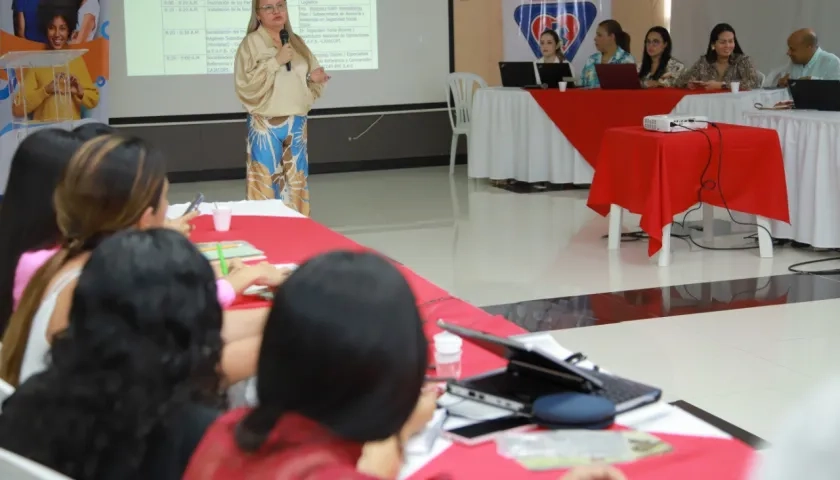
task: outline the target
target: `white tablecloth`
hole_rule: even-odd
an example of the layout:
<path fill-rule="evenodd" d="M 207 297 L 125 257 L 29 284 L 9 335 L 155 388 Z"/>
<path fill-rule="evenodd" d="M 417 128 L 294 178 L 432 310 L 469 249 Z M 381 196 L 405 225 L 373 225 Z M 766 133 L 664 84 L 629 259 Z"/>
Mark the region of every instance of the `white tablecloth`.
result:
<path fill-rule="evenodd" d="M 246 201 L 210 203 L 203 203 L 199 208 L 200 215 L 211 215 L 215 205 L 230 207 L 234 215 L 253 216 L 299 217 L 304 217 L 302 214 L 288 207 L 280 200 L 263 200 L 259 201 Z M 175 218 L 183 215 L 189 205 L 188 203 L 170 205 L 166 216 L 170 218 Z"/>
<path fill-rule="evenodd" d="M 540 182 L 590 184 L 595 172 L 527 91 L 516 88 L 495 87 L 478 90 L 475 94 L 469 145 L 468 176 L 472 178 L 513 179 L 531 183 Z M 736 124 L 743 124 L 743 114 L 752 109 L 755 103 L 770 105 L 789 98 L 788 90 L 767 90 L 710 95 L 686 95 L 672 113 L 708 116 L 711 121 Z"/>
<path fill-rule="evenodd" d="M 776 221 L 771 222 L 771 230 L 774 237 L 794 240 L 822 248 L 840 248 L 840 159 L 840 112 L 796 111 L 754 111 L 745 115 L 746 125 L 774 129 L 779 133 L 784 157 L 791 225 Z"/>

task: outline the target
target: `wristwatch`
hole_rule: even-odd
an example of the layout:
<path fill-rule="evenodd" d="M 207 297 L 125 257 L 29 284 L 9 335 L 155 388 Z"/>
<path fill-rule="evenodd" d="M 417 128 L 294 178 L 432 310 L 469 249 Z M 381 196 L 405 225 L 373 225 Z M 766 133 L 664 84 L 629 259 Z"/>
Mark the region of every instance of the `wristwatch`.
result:
<path fill-rule="evenodd" d="M 729 87 L 727 83 L 728 82 L 722 82 L 722 87 L 720 87 L 724 90 L 730 89 L 729 88 Z"/>

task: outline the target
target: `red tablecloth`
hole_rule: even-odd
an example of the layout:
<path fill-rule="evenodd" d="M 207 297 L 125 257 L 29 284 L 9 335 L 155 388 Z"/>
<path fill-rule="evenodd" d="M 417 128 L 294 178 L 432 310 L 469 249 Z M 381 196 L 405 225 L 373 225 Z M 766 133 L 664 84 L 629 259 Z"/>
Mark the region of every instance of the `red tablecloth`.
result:
<path fill-rule="evenodd" d="M 661 247 L 663 227 L 673 221 L 673 216 L 685 211 L 698 201 L 698 192 L 701 188 L 700 177 L 710 159 L 709 140 L 712 145 L 711 163 L 703 178 L 708 187 L 702 190 L 702 202 L 725 208 L 721 192 L 729 209 L 789 223 L 786 180 L 779 138 L 775 131 L 761 128 L 719 124 L 722 140 L 722 162 L 721 166 L 721 138 L 717 130 L 711 127 L 704 134 L 691 132 L 667 134 L 647 131 L 640 127 L 617 128 L 608 130 L 603 139 L 598 165 L 589 194 L 588 206 L 605 217 L 613 203 L 642 216 L 640 226 L 650 237 L 648 253 L 653 256 Z"/>
<path fill-rule="evenodd" d="M 265 252 L 269 262 L 277 263 L 301 263 L 315 255 L 337 249 L 364 251 L 370 250 L 309 219 L 296 218 L 235 216 L 232 222 L 231 231 L 223 233 L 214 232 L 210 216 L 202 216 L 195 220 L 196 228 L 191 237 L 196 242 L 235 240 L 246 240 Z M 675 452 L 668 456 L 643 461 L 624 467 L 634 480 L 698 479 L 735 480 L 734 471 L 739 471 L 752 455 L 748 447 L 736 441 L 689 437 L 661 436 L 675 447 Z M 446 477 L 452 480 L 480 478 L 490 479 L 547 478 L 554 480 L 559 476 L 558 472 L 535 473 L 527 471 L 510 461 L 497 455 L 494 442 L 472 448 L 454 444 L 410 478 L 421 480 Z M 420 277 L 404 266 L 399 266 L 415 293 L 423 318 L 427 321 L 425 331 L 430 336 L 440 331 L 433 322 L 441 318 L 453 323 L 504 336 L 524 333 L 521 328 L 499 316 L 493 316 L 476 307 L 453 297 L 443 290 Z M 465 342 L 462 363 L 462 376 L 469 376 L 504 366 L 503 360 Z M 240 299 L 239 306 L 249 308 L 266 304 L 252 299 Z"/>
<path fill-rule="evenodd" d="M 755 453 L 749 446 L 735 440 L 714 438 L 656 434 L 674 448 L 668 455 L 645 459 L 619 467 L 630 480 L 743 480 Z M 556 470 L 541 472 L 527 471 L 516 462 L 498 455 L 494 441 L 470 448 L 456 445 L 448 449 L 410 478 L 420 480 L 444 478 L 453 480 L 470 479 L 499 479 L 512 480 L 517 479 L 556 480 L 562 477 L 562 473 Z"/>
<path fill-rule="evenodd" d="M 650 115 L 667 114 L 673 110 L 683 97 L 689 94 L 702 94 L 706 92 L 676 89 L 657 89 L 630 91 L 626 90 L 574 89 L 562 93 L 557 88 L 543 90 L 529 90 L 535 100 L 564 135 L 591 166 L 596 167 L 604 134 L 609 128 L 641 125 L 643 118 Z"/>
<path fill-rule="evenodd" d="M 234 216 L 229 232 L 220 233 L 213 230 L 211 216 L 200 216 L 194 223 L 196 228 L 190 238 L 196 242 L 246 240 L 265 253 L 268 260 L 273 263 L 302 263 L 313 256 L 333 250 L 369 251 L 371 250 L 309 219 L 301 218 Z M 500 316 L 493 316 L 480 309 L 452 296 L 444 290 L 419 276 L 406 267 L 398 265 L 414 292 L 426 323 L 425 330 L 429 338 L 441 330 L 435 325 L 438 318 L 455 324 L 488 332 L 501 337 L 525 333 L 523 329 Z M 462 363 L 462 375 L 470 376 L 504 366 L 503 360 L 465 342 Z M 252 308 L 271 305 L 257 297 L 240 297 L 232 308 Z"/>

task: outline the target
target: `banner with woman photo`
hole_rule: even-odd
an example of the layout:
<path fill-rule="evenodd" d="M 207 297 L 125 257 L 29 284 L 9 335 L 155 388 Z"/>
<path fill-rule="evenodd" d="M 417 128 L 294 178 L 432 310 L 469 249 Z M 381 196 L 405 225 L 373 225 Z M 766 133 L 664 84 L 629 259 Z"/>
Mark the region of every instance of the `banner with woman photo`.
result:
<path fill-rule="evenodd" d="M 540 44 L 540 38 L 547 29 L 557 33 L 561 43 L 559 47 L 564 57 L 574 66 L 573 71 L 580 72 L 591 54 L 595 53 L 594 36 L 598 23 L 611 18 L 611 0 L 502 0 L 504 55 L 504 61 L 533 61 L 539 59 L 542 55 Z"/>
<path fill-rule="evenodd" d="M 0 196 L 5 191 L 11 159 L 22 138 L 36 129 L 51 127 L 72 128 L 86 121 L 108 122 L 107 94 L 109 74 L 108 0 L 0 0 L 0 57 L 11 52 L 33 52 L 24 63 L 43 52 L 35 67 L 0 69 Z M 67 61 L 58 59 L 72 57 L 72 50 L 87 50 L 81 55 Z M 60 51 L 71 55 L 54 55 Z"/>

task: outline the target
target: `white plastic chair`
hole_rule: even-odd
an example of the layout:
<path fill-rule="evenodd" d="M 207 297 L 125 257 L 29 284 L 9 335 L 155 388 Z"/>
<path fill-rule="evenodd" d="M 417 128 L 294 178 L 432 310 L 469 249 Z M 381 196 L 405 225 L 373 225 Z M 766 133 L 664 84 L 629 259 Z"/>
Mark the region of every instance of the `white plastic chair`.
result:
<path fill-rule="evenodd" d="M 19 480 L 73 480 L 65 476 L 46 467 L 23 457 L 3 449 L 0 449 L 0 479 Z"/>
<path fill-rule="evenodd" d="M 777 87 L 778 82 L 781 77 L 787 72 L 788 66 L 782 66 L 774 69 L 768 74 L 764 78 L 762 85 L 765 88 L 773 88 Z"/>
<path fill-rule="evenodd" d="M 454 169 L 459 136 L 465 134 L 469 140 L 474 92 L 476 88 L 487 88 L 487 82 L 478 75 L 468 73 L 452 73 L 448 76 L 446 90 L 447 104 L 453 133 L 451 145 L 450 168 L 450 175 L 454 175 Z M 454 110 L 451 104 L 454 98 Z"/>

